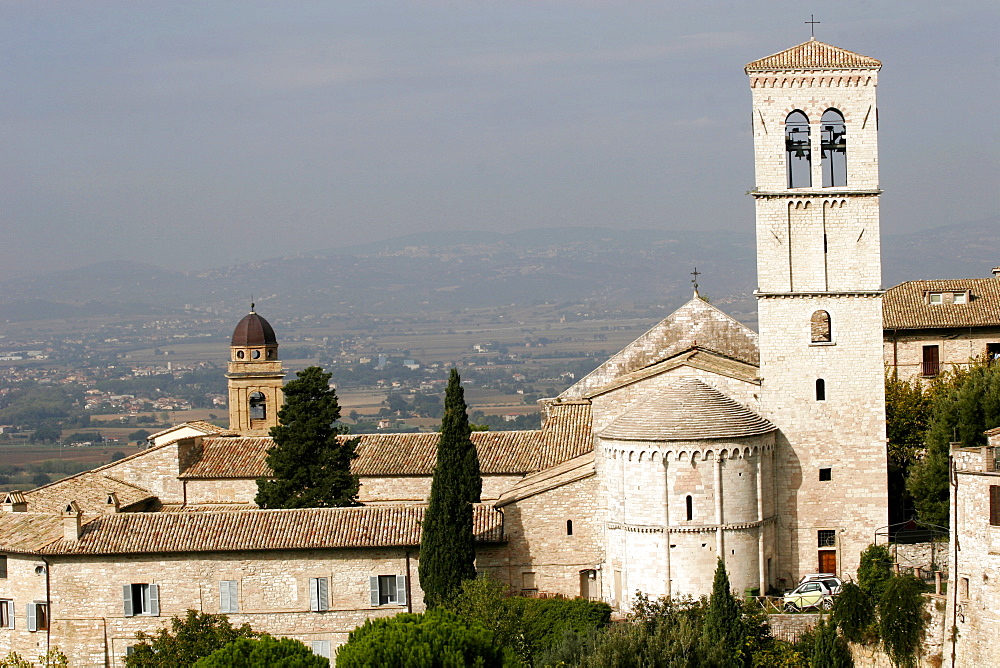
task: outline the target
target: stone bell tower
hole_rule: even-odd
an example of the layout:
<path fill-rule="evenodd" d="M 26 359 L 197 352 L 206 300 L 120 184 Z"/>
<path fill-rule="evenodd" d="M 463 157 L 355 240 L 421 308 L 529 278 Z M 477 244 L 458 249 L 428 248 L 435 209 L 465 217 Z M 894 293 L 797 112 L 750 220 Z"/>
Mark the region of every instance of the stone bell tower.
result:
<path fill-rule="evenodd" d="M 229 397 L 230 429 L 249 435 L 267 435 L 270 429 L 278 424 L 277 413 L 283 402 L 283 379 L 285 374 L 278 356 L 278 345 L 273 329 L 265 319 L 255 313 L 253 303 L 250 312 L 236 325 L 231 342 L 231 354 L 227 373 Z"/>
<path fill-rule="evenodd" d="M 876 85 L 881 62 L 813 39 L 745 66 L 751 84 L 756 186 L 752 192 L 756 207 L 761 414 L 779 428 L 775 463 L 779 521 L 777 530 L 778 560 L 773 573 L 790 587 L 806 572 L 831 572 L 851 576 L 856 570 L 860 551 L 874 540 L 874 531 L 888 524 L 880 252 Z"/>

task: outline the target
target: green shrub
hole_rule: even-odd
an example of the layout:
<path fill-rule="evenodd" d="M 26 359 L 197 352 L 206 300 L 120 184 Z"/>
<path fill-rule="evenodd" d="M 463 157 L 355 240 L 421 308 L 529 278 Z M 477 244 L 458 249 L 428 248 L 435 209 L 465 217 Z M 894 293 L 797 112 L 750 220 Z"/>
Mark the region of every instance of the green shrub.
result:
<path fill-rule="evenodd" d="M 887 545 L 877 545 L 871 544 L 861 553 L 858 571 L 858 585 L 868 596 L 872 597 L 873 601 L 878 599 L 887 583 L 893 576 L 892 568 L 893 560 L 892 555 Z"/>
<path fill-rule="evenodd" d="M 226 615 L 218 615 L 188 610 L 184 619 L 174 616 L 171 620 L 171 630 L 161 629 L 152 635 L 140 631 L 136 636 L 139 641 L 131 655 L 126 658 L 125 663 L 128 668 L 174 668 L 178 666 L 189 666 L 199 659 L 207 656 L 240 638 L 252 638 L 257 636 L 247 623 L 235 629 L 230 623 Z"/>
<path fill-rule="evenodd" d="M 897 666 L 915 666 L 919 645 L 925 627 L 923 583 L 913 576 L 899 576 L 891 579 L 886 585 L 878 603 L 879 633 L 884 651 Z"/>
<path fill-rule="evenodd" d="M 481 668 L 499 668 L 505 665 L 502 650 L 494 641 L 493 633 L 479 624 L 468 624 L 446 609 L 438 608 L 421 614 L 403 613 L 391 618 L 370 619 L 351 633 L 347 643 L 339 648 L 336 660 L 337 668 L 463 668 L 467 666 Z"/>
<path fill-rule="evenodd" d="M 525 641 L 532 657 L 542 654 L 564 640 L 564 632 L 571 631 L 579 635 L 585 635 L 594 630 L 608 626 L 612 610 L 608 604 L 584 599 L 569 599 L 551 598 L 549 599 L 522 599 Z"/>
<path fill-rule="evenodd" d="M 266 666 L 270 668 L 324 668 L 330 665 L 329 660 L 315 654 L 301 642 L 288 638 L 276 638 L 269 635 L 263 635 L 257 639 L 241 638 L 197 661 L 192 668 L 241 668 L 249 666 Z"/>
<path fill-rule="evenodd" d="M 836 598 L 832 616 L 834 621 L 848 641 L 858 643 L 866 643 L 871 641 L 872 627 L 875 621 L 875 608 L 873 600 L 856 584 L 852 582 L 845 582 L 842 587 L 840 593 Z"/>
<path fill-rule="evenodd" d="M 837 634 L 837 629 L 835 624 L 822 617 L 814 632 L 814 640 L 809 664 L 811 668 L 850 668 L 854 665 L 853 658 L 845 640 Z"/>

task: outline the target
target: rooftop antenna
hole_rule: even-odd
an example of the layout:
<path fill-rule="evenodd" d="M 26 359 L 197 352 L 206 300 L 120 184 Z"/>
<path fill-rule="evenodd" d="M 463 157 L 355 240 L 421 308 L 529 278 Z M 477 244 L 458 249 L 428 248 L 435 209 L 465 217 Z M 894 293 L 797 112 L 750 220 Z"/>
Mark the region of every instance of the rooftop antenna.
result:
<path fill-rule="evenodd" d="M 810 24 L 811 32 L 811 40 L 815 40 L 815 25 L 822 23 L 814 20 L 814 15 L 810 13 L 810 21 L 805 22 L 803 23 Z"/>
<path fill-rule="evenodd" d="M 694 287 L 694 291 L 693 298 L 699 298 L 700 296 L 698 290 L 698 283 L 697 281 L 698 277 L 703 272 L 699 272 L 695 266 L 694 271 L 690 274 L 694 277 L 691 281 Z"/>

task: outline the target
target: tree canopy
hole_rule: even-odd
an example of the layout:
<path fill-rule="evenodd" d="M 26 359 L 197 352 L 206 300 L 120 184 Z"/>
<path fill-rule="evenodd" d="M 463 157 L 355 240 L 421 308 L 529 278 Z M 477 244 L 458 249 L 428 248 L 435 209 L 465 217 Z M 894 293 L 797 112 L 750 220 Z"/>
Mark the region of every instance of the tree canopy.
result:
<path fill-rule="evenodd" d="M 240 638 L 196 662 L 192 668 L 237 668 L 247 666 L 266 666 L 270 668 L 326 668 L 331 664 L 327 658 L 316 655 L 300 641 L 288 638 L 276 638 L 266 634 L 256 638 Z"/>
<path fill-rule="evenodd" d="M 906 486 L 913 499 L 918 518 L 925 523 L 941 526 L 948 526 L 949 501 L 948 468 L 951 442 L 960 442 L 966 446 L 981 446 L 986 444 L 985 431 L 1000 425 L 1000 365 L 986 360 L 977 360 L 967 369 L 957 369 L 950 372 L 932 389 L 926 438 L 926 453 L 924 458 L 911 466 Z"/>
<path fill-rule="evenodd" d="M 187 666 L 241 638 L 255 638 L 256 634 L 247 623 L 237 628 L 232 626 L 226 615 L 218 615 L 188 610 L 184 618 L 175 617 L 171 618 L 171 630 L 159 629 L 154 635 L 140 631 L 136 636 L 139 641 L 131 655 L 126 658 L 126 667 L 131 668 L 174 668 L 178 666 Z"/>
<path fill-rule="evenodd" d="M 463 581 L 475 577 L 475 553 L 473 523 L 473 504 L 480 502 L 482 483 L 477 452 L 471 440 L 471 433 L 461 380 L 457 370 L 451 369 L 445 397 L 445 408 L 440 435 L 429 504 L 423 523 L 419 567 L 420 582 L 428 607 L 442 605 L 458 591 Z"/>
<path fill-rule="evenodd" d="M 258 491 L 255 501 L 262 508 L 297 508 L 350 506 L 358 504 L 359 479 L 350 470 L 351 461 L 356 457 L 356 440 L 339 441 L 337 437 L 343 431 L 335 424 L 341 414 L 335 391 L 328 385 L 332 374 L 324 372 L 320 367 L 312 366 L 298 372 L 296 378 L 284 386 L 285 402 L 278 414 L 279 424 L 270 430 L 275 445 L 268 450 L 266 461 L 272 472 L 272 477 L 257 479 Z"/>

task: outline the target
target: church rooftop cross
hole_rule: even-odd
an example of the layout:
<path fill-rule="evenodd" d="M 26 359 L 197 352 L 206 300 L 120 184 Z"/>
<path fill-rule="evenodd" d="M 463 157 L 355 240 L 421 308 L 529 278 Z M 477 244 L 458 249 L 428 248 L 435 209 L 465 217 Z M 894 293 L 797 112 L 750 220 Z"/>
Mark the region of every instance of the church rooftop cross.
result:
<path fill-rule="evenodd" d="M 822 23 L 814 20 L 814 16 L 812 13 L 810 16 L 810 21 L 805 22 L 803 23 L 810 24 L 811 33 L 811 37 L 815 40 L 815 25 Z"/>

